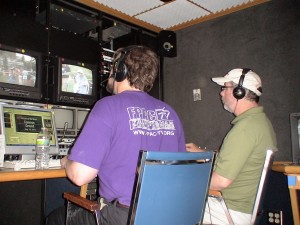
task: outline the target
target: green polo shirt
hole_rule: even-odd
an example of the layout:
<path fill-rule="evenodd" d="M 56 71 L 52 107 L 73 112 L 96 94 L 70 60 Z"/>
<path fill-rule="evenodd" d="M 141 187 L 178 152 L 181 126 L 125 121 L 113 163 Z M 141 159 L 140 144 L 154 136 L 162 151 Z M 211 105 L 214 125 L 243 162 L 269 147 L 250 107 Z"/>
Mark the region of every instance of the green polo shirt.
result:
<path fill-rule="evenodd" d="M 232 122 L 233 126 L 224 139 L 220 152 L 217 157 L 215 163 L 214 171 L 225 178 L 232 179 L 233 183 L 227 188 L 222 191 L 226 204 L 229 208 L 233 210 L 245 213 L 252 213 L 255 197 L 267 149 L 269 148 L 276 149 L 276 136 L 271 123 L 263 111 L 263 107 L 255 107 L 248 110 L 235 118 Z"/>

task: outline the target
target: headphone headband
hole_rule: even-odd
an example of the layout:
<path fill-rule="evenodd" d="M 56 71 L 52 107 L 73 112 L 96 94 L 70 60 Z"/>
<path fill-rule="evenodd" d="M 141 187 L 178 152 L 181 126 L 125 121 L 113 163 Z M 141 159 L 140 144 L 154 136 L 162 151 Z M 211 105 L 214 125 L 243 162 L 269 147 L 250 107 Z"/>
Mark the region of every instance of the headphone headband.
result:
<path fill-rule="evenodd" d="M 245 97 L 246 91 L 244 87 L 243 88 L 243 84 L 245 77 L 245 75 L 252 69 L 246 68 L 245 67 L 242 71 L 242 75 L 240 77 L 239 81 L 238 86 L 233 89 L 233 95 L 237 100 L 241 99 Z"/>

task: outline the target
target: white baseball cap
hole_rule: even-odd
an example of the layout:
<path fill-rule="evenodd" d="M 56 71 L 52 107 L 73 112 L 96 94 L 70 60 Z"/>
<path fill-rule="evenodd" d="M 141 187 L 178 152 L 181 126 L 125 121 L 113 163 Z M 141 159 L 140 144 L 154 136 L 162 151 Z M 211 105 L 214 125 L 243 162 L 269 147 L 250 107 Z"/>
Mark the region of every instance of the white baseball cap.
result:
<path fill-rule="evenodd" d="M 251 70 L 249 70 L 245 75 L 242 85 L 243 87 L 252 91 L 258 96 L 262 95 L 262 83 L 260 77 L 256 73 Z M 212 78 L 212 82 L 213 81 L 219 85 L 223 86 L 225 82 L 232 82 L 238 85 L 240 80 L 240 78 L 243 72 L 243 69 L 239 68 L 229 71 L 224 77 L 218 77 Z"/>

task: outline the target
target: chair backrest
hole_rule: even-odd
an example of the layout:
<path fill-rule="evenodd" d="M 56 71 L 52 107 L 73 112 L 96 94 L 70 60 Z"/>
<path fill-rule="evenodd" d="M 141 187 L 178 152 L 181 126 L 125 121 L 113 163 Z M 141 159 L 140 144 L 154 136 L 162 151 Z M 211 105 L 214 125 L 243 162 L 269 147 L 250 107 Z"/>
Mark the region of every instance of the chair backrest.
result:
<path fill-rule="evenodd" d="M 266 153 L 265 161 L 263 167 L 260 180 L 258 187 L 256 196 L 253 209 L 251 220 L 251 224 L 258 224 L 258 221 L 259 223 L 261 217 L 260 217 L 263 213 L 263 205 L 262 203 L 264 199 L 267 187 L 267 185 L 269 178 L 269 174 L 271 170 L 274 159 L 274 150 L 268 149 Z"/>
<path fill-rule="evenodd" d="M 251 225 L 258 225 L 260 221 L 263 214 L 263 204 L 262 204 L 266 193 L 269 176 L 272 166 L 274 159 L 274 155 L 275 151 L 270 149 L 267 149 L 264 164 L 262 170 L 260 179 L 257 190 L 256 197 L 254 203 L 251 220 Z M 234 225 L 233 221 L 221 192 L 217 191 L 214 191 L 210 190 L 209 192 L 209 196 L 216 198 L 221 203 L 228 221 L 229 225 Z"/>
<path fill-rule="evenodd" d="M 141 151 L 138 164 L 136 177 L 128 219 L 128 225 L 147 225 L 168 224 L 177 225 L 188 224 L 193 225 L 201 222 L 204 213 L 214 158 L 214 152 L 208 152 L 195 153 L 187 152 L 159 152 Z"/>

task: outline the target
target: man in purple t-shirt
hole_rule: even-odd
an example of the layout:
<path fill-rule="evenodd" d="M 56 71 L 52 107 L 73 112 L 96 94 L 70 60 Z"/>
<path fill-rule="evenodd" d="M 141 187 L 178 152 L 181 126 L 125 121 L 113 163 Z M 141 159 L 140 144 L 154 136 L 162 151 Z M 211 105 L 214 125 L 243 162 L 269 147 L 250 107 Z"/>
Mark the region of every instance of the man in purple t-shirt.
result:
<path fill-rule="evenodd" d="M 66 170 L 67 175 L 76 185 L 81 185 L 91 182 L 97 175 L 99 179 L 99 194 L 107 205 L 101 211 L 101 218 L 102 224 L 117 225 L 126 225 L 135 176 L 138 155 L 140 150 L 185 152 L 185 142 L 183 128 L 176 112 L 167 104 L 146 94 L 151 90 L 158 72 L 159 60 L 155 53 L 147 47 L 141 46 L 130 46 L 119 50 L 115 52 L 113 67 L 108 81 L 107 88 L 113 95 L 102 99 L 96 103 L 87 120 L 69 156 L 62 159 L 62 165 Z M 75 224 L 95 224 L 94 219 L 89 216 L 83 216 L 76 212 Z M 64 224 L 57 221 L 59 217 L 55 212 L 47 219 L 47 224 Z"/>

